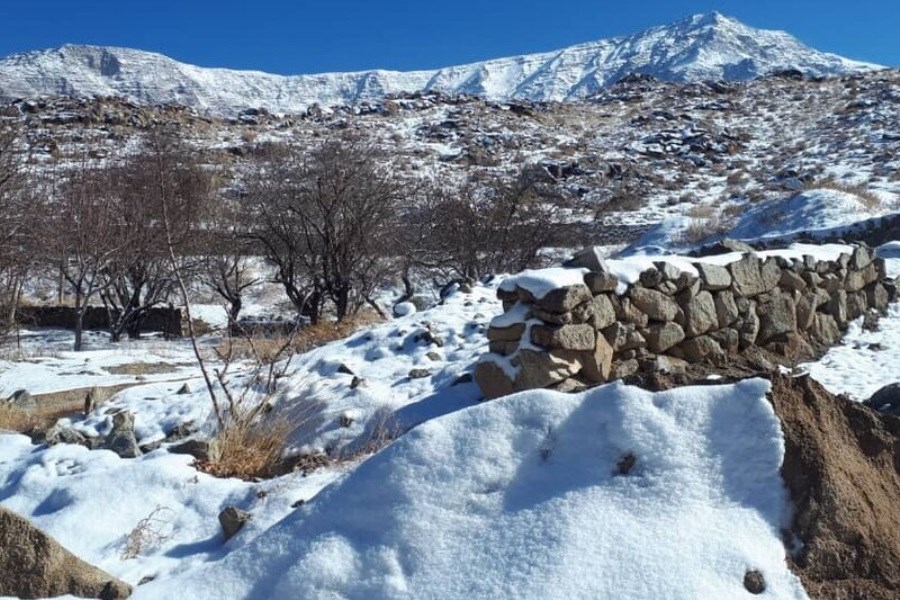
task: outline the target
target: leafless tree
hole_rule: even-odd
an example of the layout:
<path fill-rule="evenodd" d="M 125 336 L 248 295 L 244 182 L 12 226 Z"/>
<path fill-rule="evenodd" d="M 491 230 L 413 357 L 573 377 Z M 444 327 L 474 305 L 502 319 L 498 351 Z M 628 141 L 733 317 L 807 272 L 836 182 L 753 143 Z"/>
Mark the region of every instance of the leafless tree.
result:
<path fill-rule="evenodd" d="M 74 351 L 83 349 L 83 318 L 92 301 L 112 285 L 108 273 L 112 264 L 123 249 L 120 224 L 119 200 L 116 196 L 114 173 L 110 169 L 91 163 L 86 147 L 79 166 L 58 178 L 58 172 L 51 173 L 52 187 L 43 198 L 39 237 L 46 246 L 44 255 L 52 269 L 58 268 L 62 279 L 74 299 L 75 317 L 75 332 Z M 55 185 L 61 178 L 63 183 Z"/>
<path fill-rule="evenodd" d="M 150 309 L 170 300 L 178 284 L 168 248 L 169 243 L 175 247 L 178 266 L 182 275 L 197 262 L 189 252 L 198 220 L 209 194 L 211 179 L 175 141 L 174 137 L 165 133 L 151 132 L 142 151 L 127 158 L 115 173 L 122 248 L 110 265 L 107 274 L 110 283 L 100 294 L 112 317 L 110 331 L 113 340 L 118 340 L 125 333 L 134 338 L 139 337 L 142 320 Z M 167 232 L 163 225 L 164 208 L 168 211 L 172 230 Z"/>
<path fill-rule="evenodd" d="M 357 139 L 337 138 L 328 140 L 309 150 L 289 146 L 278 152 L 268 152 L 257 159 L 247 185 L 252 217 L 251 236 L 277 271 L 277 278 L 300 313 L 317 322 L 326 303 L 330 302 L 339 321 L 372 299 L 371 294 L 390 275 L 392 255 L 396 250 L 398 205 L 407 192 L 385 155 L 369 142 Z"/>
<path fill-rule="evenodd" d="M 30 213 L 25 192 L 24 153 L 20 146 L 22 131 L 21 125 L 15 121 L 0 121 L 0 335 L 7 333 L 14 324 L 21 288 L 32 254 L 28 246 Z"/>
<path fill-rule="evenodd" d="M 416 265 L 444 271 L 450 280 L 468 278 L 475 279 L 500 272 L 516 272 L 535 265 L 541 249 L 551 244 L 563 195 L 538 169 L 525 168 L 512 179 L 497 177 L 475 178 L 459 186 L 434 186 L 428 202 L 411 214 L 409 231 L 419 239 L 409 245 L 417 248 L 414 258 Z"/>

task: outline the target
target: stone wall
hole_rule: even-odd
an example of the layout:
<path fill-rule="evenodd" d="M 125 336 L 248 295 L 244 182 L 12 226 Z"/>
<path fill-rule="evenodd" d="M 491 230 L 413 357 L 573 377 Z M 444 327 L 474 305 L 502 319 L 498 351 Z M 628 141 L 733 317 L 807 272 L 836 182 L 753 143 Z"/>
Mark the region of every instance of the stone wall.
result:
<path fill-rule="evenodd" d="M 543 279 L 543 285 L 532 285 L 541 272 L 509 278 L 497 292 L 506 312 L 492 321 L 488 334 L 490 353 L 481 357 L 474 376 L 486 397 L 492 398 L 527 389 L 551 387 L 568 391 L 645 371 L 696 362 L 721 367 L 755 350 L 763 350 L 786 363 L 815 355 L 816 350 L 838 341 L 849 322 L 868 312 L 881 313 L 898 295 L 898 281 L 886 278 L 884 261 L 865 245 L 842 247 L 831 253 L 837 260 L 821 260 L 797 252 L 736 254 L 700 259 L 661 257 L 629 281 L 619 272 L 601 259 L 589 248 Z"/>
<path fill-rule="evenodd" d="M 75 329 L 76 313 L 74 308 L 62 306 L 24 306 L 17 309 L 17 320 L 22 326 L 47 327 L 66 329 Z M 141 332 L 161 332 L 169 336 L 178 337 L 182 336 L 182 311 L 176 308 L 160 307 L 148 309 L 141 321 Z M 83 317 L 83 330 L 109 330 L 109 314 L 105 308 L 101 307 L 91 306 L 86 311 Z"/>

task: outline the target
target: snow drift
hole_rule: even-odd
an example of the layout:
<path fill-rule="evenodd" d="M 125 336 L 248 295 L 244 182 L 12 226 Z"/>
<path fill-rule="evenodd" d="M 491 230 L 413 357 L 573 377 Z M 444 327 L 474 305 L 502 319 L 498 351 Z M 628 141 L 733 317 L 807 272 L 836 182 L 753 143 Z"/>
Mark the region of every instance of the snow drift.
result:
<path fill-rule="evenodd" d="M 545 598 L 734 598 L 747 594 L 742 583 L 747 570 L 759 570 L 765 578 L 769 598 L 804 598 L 806 593 L 787 567 L 778 529 L 787 523 L 786 495 L 779 476 L 784 448 L 779 423 L 766 397 L 768 382 L 751 379 L 734 385 L 683 388 L 655 394 L 615 383 L 572 396 L 546 391 L 526 392 L 443 416 L 421 425 L 247 545 L 202 568 L 136 588 L 134 598 L 461 598 L 484 597 Z"/>

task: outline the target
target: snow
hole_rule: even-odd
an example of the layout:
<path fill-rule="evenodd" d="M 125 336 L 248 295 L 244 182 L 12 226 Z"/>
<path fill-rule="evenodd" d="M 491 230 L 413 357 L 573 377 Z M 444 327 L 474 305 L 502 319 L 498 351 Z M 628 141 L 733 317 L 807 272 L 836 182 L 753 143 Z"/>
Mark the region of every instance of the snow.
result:
<path fill-rule="evenodd" d="M 203 68 L 181 63 L 160 54 L 124 48 L 75 45 L 13 55 L 0 60 L 0 79 L 4 80 L 3 95 L 9 99 L 56 95 L 62 88 L 77 96 L 119 96 L 143 105 L 180 104 L 211 113 L 232 116 L 249 107 L 261 107 L 277 113 L 299 113 L 314 104 L 328 106 L 380 99 L 389 94 L 432 91 L 483 96 L 492 100 L 529 99 L 543 101 L 562 101 L 587 97 L 630 73 L 642 72 L 666 81 L 745 80 L 780 69 L 795 68 L 813 76 L 874 70 L 880 67 L 813 50 L 785 33 L 752 28 L 716 12 L 690 17 L 627 36 L 585 43 L 550 52 L 497 59 L 427 71 L 400 72 L 381 70 L 360 72 L 283 76 L 251 71 Z"/>
<path fill-rule="evenodd" d="M 540 299 L 553 290 L 574 285 L 584 284 L 584 276 L 589 270 L 580 268 L 551 267 L 543 269 L 530 269 L 506 278 L 500 285 L 500 289 L 510 292 L 518 287 L 527 291 L 536 299 Z"/>
<path fill-rule="evenodd" d="M 752 206 L 742 214 L 733 228 L 725 236 L 741 240 L 763 240 L 788 238 L 802 234 L 806 236 L 820 237 L 830 234 L 834 234 L 864 219 L 882 215 L 887 211 L 881 206 L 869 206 L 857 195 L 847 192 L 828 189 L 812 189 L 786 198 L 764 202 Z"/>
<path fill-rule="evenodd" d="M 765 397 L 769 385 L 759 379 L 733 385 L 687 388 L 655 394 L 615 383 L 574 396 L 535 390 L 480 405 L 424 423 L 247 545 L 175 577 L 157 580 L 136 588 L 134 599 L 175 597 L 430 598 L 514 597 L 519 598 L 728 598 L 745 596 L 742 580 L 747 569 L 759 569 L 766 577 L 768 598 L 806 598 L 800 584 L 787 568 L 779 530 L 787 518 L 786 495 L 778 475 L 784 447 L 778 421 Z M 629 451 L 638 459 L 630 475 L 614 475 L 617 462 Z"/>

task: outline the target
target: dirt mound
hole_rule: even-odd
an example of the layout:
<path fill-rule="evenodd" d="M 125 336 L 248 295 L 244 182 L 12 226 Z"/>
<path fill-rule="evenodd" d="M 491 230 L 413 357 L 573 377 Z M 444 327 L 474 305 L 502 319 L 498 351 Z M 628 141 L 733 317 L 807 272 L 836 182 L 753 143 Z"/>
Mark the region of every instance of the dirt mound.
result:
<path fill-rule="evenodd" d="M 791 532 L 797 547 L 788 559 L 812 598 L 884 600 L 900 598 L 900 418 L 876 412 L 842 397 L 832 395 L 810 377 L 795 378 L 773 374 L 771 400 L 782 422 L 786 448 L 782 474 L 795 508 Z"/>

